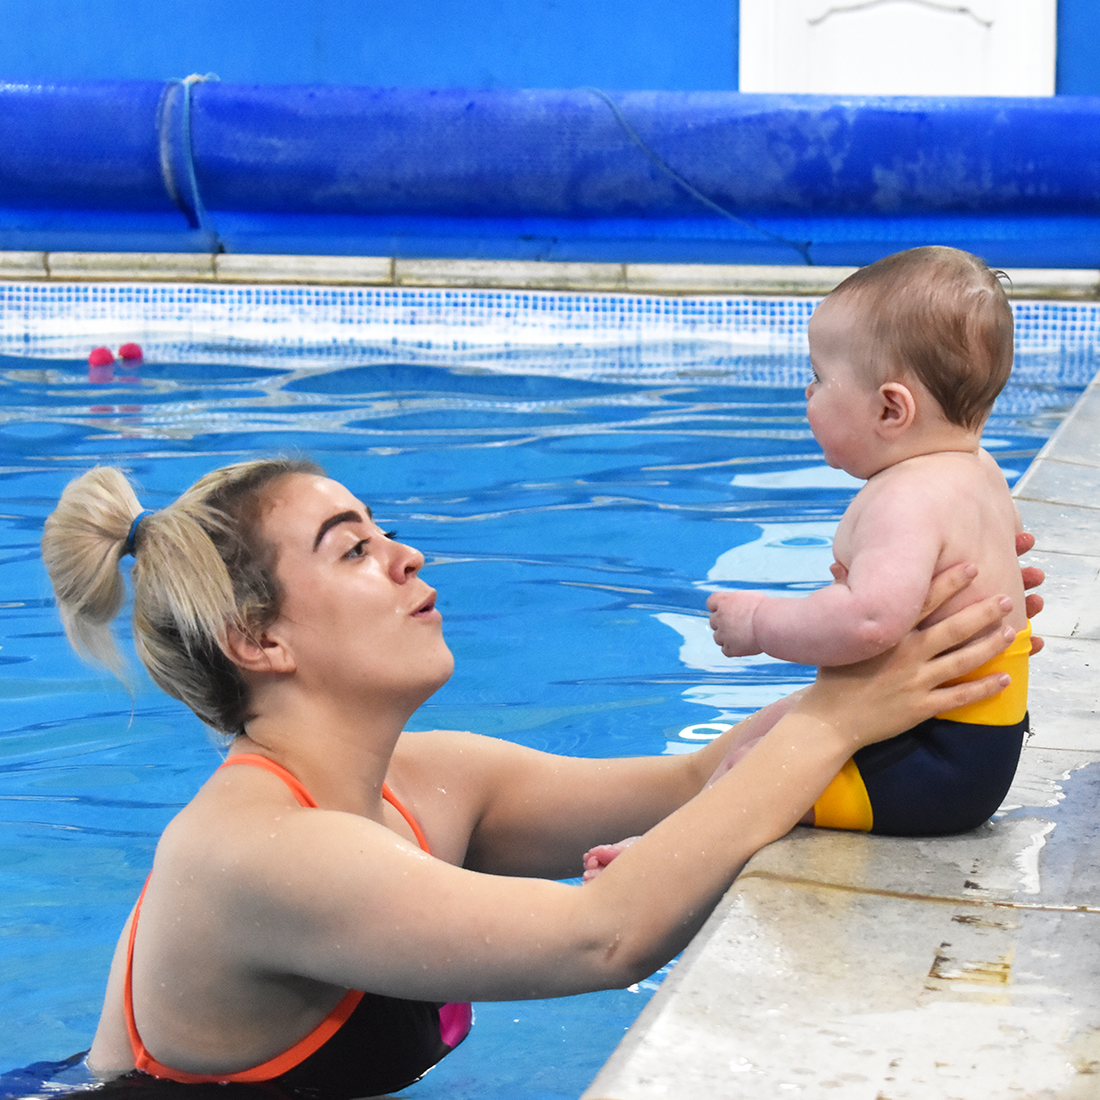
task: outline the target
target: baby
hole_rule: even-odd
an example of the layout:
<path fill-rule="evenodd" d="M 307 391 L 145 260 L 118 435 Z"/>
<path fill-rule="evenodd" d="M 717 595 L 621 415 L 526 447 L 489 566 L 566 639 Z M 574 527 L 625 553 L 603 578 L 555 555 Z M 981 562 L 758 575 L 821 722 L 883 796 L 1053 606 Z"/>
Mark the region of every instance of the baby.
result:
<path fill-rule="evenodd" d="M 806 392 L 808 421 L 828 463 L 866 481 L 840 521 L 834 540 L 833 583 L 802 598 L 773 597 L 749 590 L 714 592 L 707 602 L 715 640 L 727 657 L 761 653 L 807 665 L 844 665 L 873 657 L 896 644 L 916 624 L 933 576 L 964 559 L 979 567 L 975 583 L 935 613 L 942 618 L 961 605 L 999 592 L 1011 596 L 1016 640 L 1002 656 L 973 676 L 1004 669 L 1013 682 L 995 698 L 938 717 L 892 740 L 860 749 L 814 806 L 811 824 L 897 835 L 935 835 L 964 831 L 984 822 L 998 808 L 1012 780 L 1027 727 L 1027 669 L 1031 639 L 1014 541 L 1021 523 L 1003 475 L 979 442 L 995 399 L 1008 379 L 1013 359 L 1013 316 L 997 276 L 979 258 L 949 247 L 922 247 L 895 254 L 855 272 L 826 297 L 811 317 L 808 333 L 813 378 Z M 764 733 L 759 722 L 730 752 L 716 775 L 729 768 Z M 589 852 L 585 867 L 597 874 L 615 845 Z"/>

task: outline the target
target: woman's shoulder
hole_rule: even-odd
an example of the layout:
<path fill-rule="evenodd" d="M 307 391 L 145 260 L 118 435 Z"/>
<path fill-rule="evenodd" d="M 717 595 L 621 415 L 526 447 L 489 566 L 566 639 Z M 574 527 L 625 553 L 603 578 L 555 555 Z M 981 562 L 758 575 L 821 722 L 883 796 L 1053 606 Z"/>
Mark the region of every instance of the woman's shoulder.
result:
<path fill-rule="evenodd" d="M 407 803 L 413 812 L 430 813 L 433 806 L 442 799 L 461 817 L 470 820 L 477 817 L 492 789 L 507 770 L 506 762 L 515 746 L 497 739 L 464 731 L 448 730 L 404 731 L 395 749 L 387 777 L 389 787 L 396 797 Z"/>
<path fill-rule="evenodd" d="M 522 793 L 553 787 L 561 759 L 502 739 L 462 731 L 436 730 L 402 734 L 391 764 L 388 779 L 391 790 L 420 823 L 430 840 L 433 854 L 449 862 L 461 864 L 467 860 L 469 847 L 489 819 L 495 822 L 529 812 L 531 806 Z"/>
<path fill-rule="evenodd" d="M 397 780 L 407 773 L 427 782 L 434 782 L 441 777 L 460 777 L 470 782 L 481 780 L 495 782 L 506 778 L 512 770 L 530 766 L 536 761 L 552 759 L 545 754 L 500 738 L 464 731 L 435 729 L 424 731 L 407 731 L 402 734 L 394 753 L 390 772 L 391 786 L 396 787 Z"/>
<path fill-rule="evenodd" d="M 239 766 L 228 768 L 222 765 L 210 775 L 191 799 L 171 820 L 163 831 L 157 847 L 156 863 L 180 869 L 191 868 L 191 873 L 200 875 L 213 866 L 241 866 L 248 849 L 256 844 L 258 839 L 270 836 L 274 822 L 287 820 L 289 815 L 306 808 L 296 796 L 293 789 L 276 775 L 259 768 Z"/>

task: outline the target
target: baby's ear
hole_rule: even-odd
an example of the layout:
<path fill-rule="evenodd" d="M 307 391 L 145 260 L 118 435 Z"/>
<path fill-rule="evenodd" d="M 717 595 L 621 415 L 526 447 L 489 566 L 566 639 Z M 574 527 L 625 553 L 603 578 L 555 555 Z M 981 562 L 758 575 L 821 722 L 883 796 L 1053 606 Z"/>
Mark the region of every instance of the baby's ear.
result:
<path fill-rule="evenodd" d="M 898 435 L 912 425 L 916 416 L 916 400 L 909 387 L 900 382 L 893 381 L 885 383 L 879 387 L 878 393 L 880 404 L 877 426 L 881 435 L 892 437 Z"/>

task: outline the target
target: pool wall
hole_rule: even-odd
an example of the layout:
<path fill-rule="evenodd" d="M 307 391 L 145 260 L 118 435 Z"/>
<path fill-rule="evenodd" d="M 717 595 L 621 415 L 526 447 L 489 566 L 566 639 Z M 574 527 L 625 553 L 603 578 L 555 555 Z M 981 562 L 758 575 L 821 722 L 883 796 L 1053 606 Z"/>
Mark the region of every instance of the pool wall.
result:
<path fill-rule="evenodd" d="M 998 267 L 1096 268 L 1100 260 L 1100 98 L 1065 96 L 1017 99 L 788 96 L 713 92 L 605 92 L 598 90 L 481 90 L 246 85 L 189 81 L 0 85 L 0 250 L 241 254 L 320 254 L 443 259 L 637 263 L 859 265 L 901 248 L 937 241 L 968 248 Z"/>

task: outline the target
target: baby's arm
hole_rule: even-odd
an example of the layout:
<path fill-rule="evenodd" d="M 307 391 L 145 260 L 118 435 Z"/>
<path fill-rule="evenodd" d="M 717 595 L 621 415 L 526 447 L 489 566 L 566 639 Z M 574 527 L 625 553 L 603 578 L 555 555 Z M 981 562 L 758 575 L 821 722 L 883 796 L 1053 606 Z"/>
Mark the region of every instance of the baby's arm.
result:
<path fill-rule="evenodd" d="M 902 500 L 906 493 L 876 494 L 865 505 L 849 512 L 838 531 L 838 548 L 843 544 L 849 566 L 834 565 L 835 583 L 802 598 L 772 597 L 756 591 L 732 591 L 713 593 L 707 602 L 714 639 L 728 657 L 764 652 L 781 659 L 809 665 L 844 665 L 867 659 L 893 646 L 914 625 L 938 563 L 943 542 L 935 520 Z"/>

